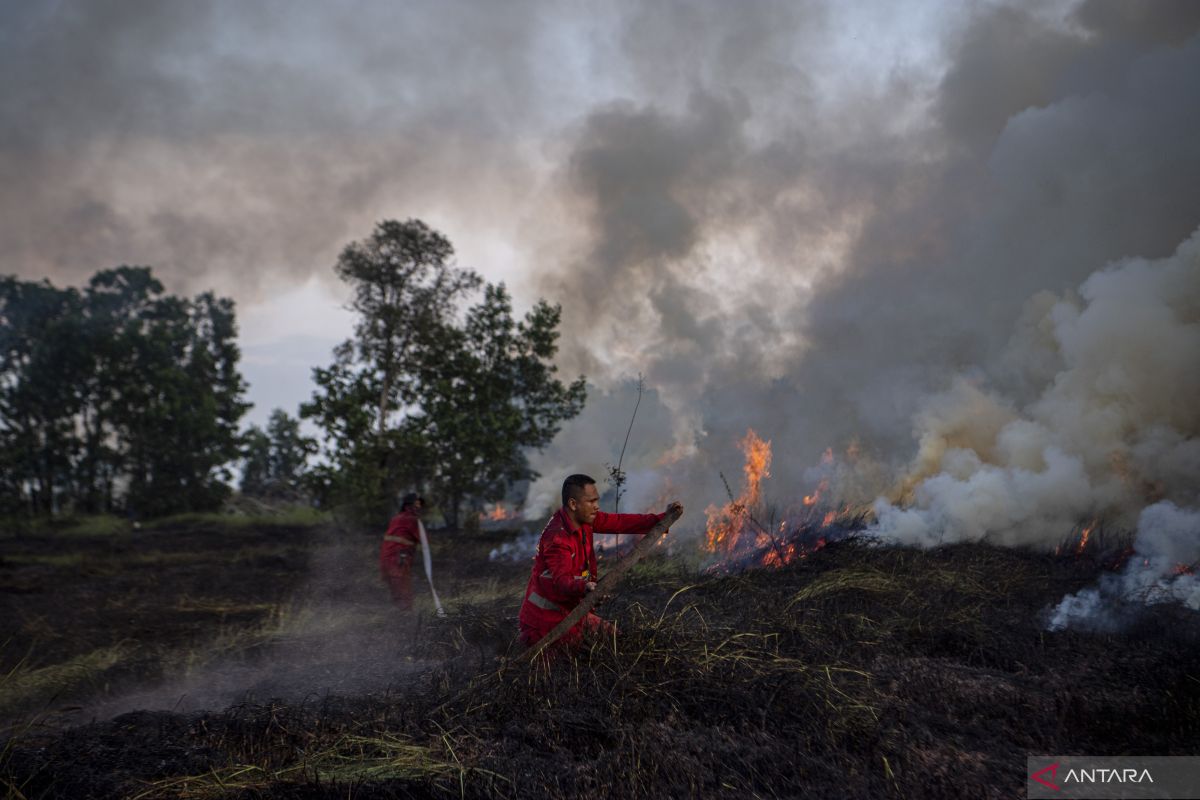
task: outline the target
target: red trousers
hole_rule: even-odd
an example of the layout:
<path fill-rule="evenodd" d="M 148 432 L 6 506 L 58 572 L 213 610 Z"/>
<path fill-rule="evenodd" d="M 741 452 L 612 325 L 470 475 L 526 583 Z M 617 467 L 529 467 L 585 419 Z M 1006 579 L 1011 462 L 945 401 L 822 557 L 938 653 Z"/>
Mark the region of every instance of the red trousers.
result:
<path fill-rule="evenodd" d="M 400 557 L 395 562 L 384 565 L 381 571 L 382 576 L 389 589 L 393 603 L 402 610 L 410 610 L 413 602 L 413 595 L 411 581 L 411 557 Z"/>
<path fill-rule="evenodd" d="M 585 635 L 613 636 L 616 629 L 614 625 L 604 620 L 593 613 L 588 613 L 584 618 L 554 643 L 550 648 L 565 647 L 570 648 L 579 645 Z M 557 620 L 548 626 L 542 625 L 536 626 L 521 624 L 520 629 L 520 641 L 527 646 L 531 646 L 539 641 L 545 636 L 557 625 Z"/>

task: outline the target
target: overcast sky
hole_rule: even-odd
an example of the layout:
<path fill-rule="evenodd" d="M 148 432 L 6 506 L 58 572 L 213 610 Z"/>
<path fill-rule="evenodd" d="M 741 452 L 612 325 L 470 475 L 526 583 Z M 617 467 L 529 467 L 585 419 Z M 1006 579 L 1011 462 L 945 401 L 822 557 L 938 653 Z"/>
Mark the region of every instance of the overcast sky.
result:
<path fill-rule="evenodd" d="M 150 265 L 172 292 L 214 291 L 236 299 L 254 422 L 278 406 L 292 413 L 311 391 L 308 374 L 352 328 L 332 266 L 339 250 L 384 218 L 421 218 L 451 238 L 461 263 L 511 287 L 520 306 L 542 296 L 565 306 L 562 368 L 569 377 L 583 372 L 598 387 L 596 411 L 579 423 L 601 441 L 585 461 L 601 462 L 624 432 L 624 380 L 643 372 L 655 391 L 663 448 L 699 446 L 706 475 L 735 454 L 735 439 L 753 426 L 790 455 L 775 464 L 812 464 L 823 448 L 856 438 L 902 460 L 916 447 L 913 418 L 927 398 L 967 374 L 1004 384 L 1017 406 L 1031 389 L 1004 367 L 1003 353 L 1032 296 L 1067 292 L 1116 259 L 1168 257 L 1200 223 L 1200 2 L 1052 2 L 532 2 L 41 2 L 0 5 L 0 271 L 72 285 L 119 263 Z M 545 465 L 573 459 L 559 448 Z"/>

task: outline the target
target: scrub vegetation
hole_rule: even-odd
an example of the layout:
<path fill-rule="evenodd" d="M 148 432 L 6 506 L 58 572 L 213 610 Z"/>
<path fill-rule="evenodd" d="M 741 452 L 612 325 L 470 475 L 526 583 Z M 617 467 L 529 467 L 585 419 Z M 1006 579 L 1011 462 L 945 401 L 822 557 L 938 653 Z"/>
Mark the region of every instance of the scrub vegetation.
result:
<path fill-rule="evenodd" d="M 958 545 L 925 551 L 876 547 L 854 539 L 837 542 L 784 567 L 727 574 L 697 570 L 695 557 L 655 555 L 638 566 L 600 613 L 618 623 L 620 634 L 530 665 L 516 663 L 515 616 L 528 564 L 489 563 L 485 554 L 512 531 L 433 535 L 435 575 L 450 614 L 438 619 L 421 597 L 415 614 L 401 619 L 387 604 L 373 564 L 378 532 L 346 530 L 327 521 L 305 526 L 194 522 L 104 537 L 45 530 L 2 539 L 0 591 L 9 630 L 0 685 L 6 741 L 0 748 L 0 783 L 8 797 L 274 798 L 509 797 L 1014 797 L 1022 793 L 1027 754 L 1191 754 L 1200 740 L 1200 649 L 1195 614 L 1158 607 L 1123 633 L 1045 632 L 1042 614 L 1065 594 L 1095 581 L 1105 558 L 1041 555 L 977 545 Z M 63 564 L 32 557 L 77 555 Z M 171 694 L 189 685 L 191 704 Z"/>

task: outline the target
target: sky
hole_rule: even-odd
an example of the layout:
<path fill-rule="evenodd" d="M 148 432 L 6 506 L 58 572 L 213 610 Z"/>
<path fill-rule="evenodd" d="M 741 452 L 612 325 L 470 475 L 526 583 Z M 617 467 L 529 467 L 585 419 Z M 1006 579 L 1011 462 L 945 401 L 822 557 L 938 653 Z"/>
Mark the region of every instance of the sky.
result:
<path fill-rule="evenodd" d="M 1200 4 L 1185 0 L 1048 2 L 534 2 L 121 2 L 5 2 L 0 22 L 0 271 L 72 285 L 116 264 L 150 265 L 172 293 L 215 292 L 235 299 L 254 423 L 278 406 L 292 414 L 311 392 L 308 376 L 352 330 L 333 268 L 338 252 L 383 219 L 421 218 L 454 242 L 458 262 L 510 287 L 520 309 L 542 297 L 563 305 L 562 376 L 586 375 L 593 388 L 589 407 L 534 464 L 548 477 L 534 489 L 543 500 L 563 470 L 602 471 L 620 449 L 639 373 L 651 389 L 634 432 L 639 503 L 676 489 L 700 507 L 721 498 L 720 472 L 739 472 L 738 441 L 750 427 L 774 443 L 773 482 L 784 503 L 815 480 L 824 449 L 862 453 L 844 484 L 858 501 L 880 500 L 880 520 L 893 535 L 918 543 L 952 537 L 1050 538 L 1067 520 L 1111 506 L 1131 520 L 1155 501 L 1200 506 L 1200 414 L 1146 396 L 1196 397 L 1196 237 L 1200 208 Z M 1120 313 L 1132 297 L 1144 300 L 1141 321 Z"/>
<path fill-rule="evenodd" d="M 0 191 L 0 241 L 9 272 L 79 285 L 98 269 L 125 263 L 151 265 L 172 292 L 216 291 L 237 300 L 253 420 L 261 422 L 275 405 L 292 412 L 310 390 L 309 373 L 354 324 L 331 268 L 340 249 L 384 218 L 422 218 L 451 237 L 462 264 L 507 284 L 525 306 L 541 295 L 557 301 L 588 257 L 590 186 L 578 186 L 585 148 L 603 125 L 660 114 L 666 127 L 694 125 L 701 105 L 726 119 L 723 133 L 769 140 L 804 120 L 793 104 L 834 106 L 850 88 L 884 95 L 897 70 L 936 75 L 941 31 L 955 16 L 932 4 L 900 10 L 887 3 L 843 9 L 819 4 L 763 4 L 748 15 L 720 3 L 675 5 L 516 3 L 497 8 L 481 3 L 361 3 L 346 7 L 285 3 L 7 3 L 0 17 L 4 189 Z M 600 348 L 580 365 L 602 382 L 594 357 L 615 375 L 635 375 L 640 367 Z"/>

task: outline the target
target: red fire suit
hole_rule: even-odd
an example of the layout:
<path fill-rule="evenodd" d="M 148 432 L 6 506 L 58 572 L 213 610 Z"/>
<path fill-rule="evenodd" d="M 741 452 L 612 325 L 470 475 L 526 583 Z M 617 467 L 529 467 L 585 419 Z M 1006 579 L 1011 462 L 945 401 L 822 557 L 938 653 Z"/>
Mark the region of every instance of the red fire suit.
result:
<path fill-rule="evenodd" d="M 576 526 L 563 507 L 551 517 L 542 534 L 519 615 L 520 638 L 527 646 L 536 643 L 570 613 L 586 592 L 585 582 L 598 580 L 597 563 L 593 542 L 593 533 L 645 534 L 662 519 L 663 514 L 611 514 L 599 512 L 591 525 Z M 584 629 L 604 628 L 609 625 L 594 614 L 590 613 L 559 640 L 570 645 L 580 639 Z"/>
<path fill-rule="evenodd" d="M 412 607 L 411 568 L 416 546 L 420 543 L 417 514 L 410 509 L 398 514 L 392 518 L 382 542 L 380 553 L 380 563 L 381 575 L 390 590 L 393 602 L 404 611 Z"/>

